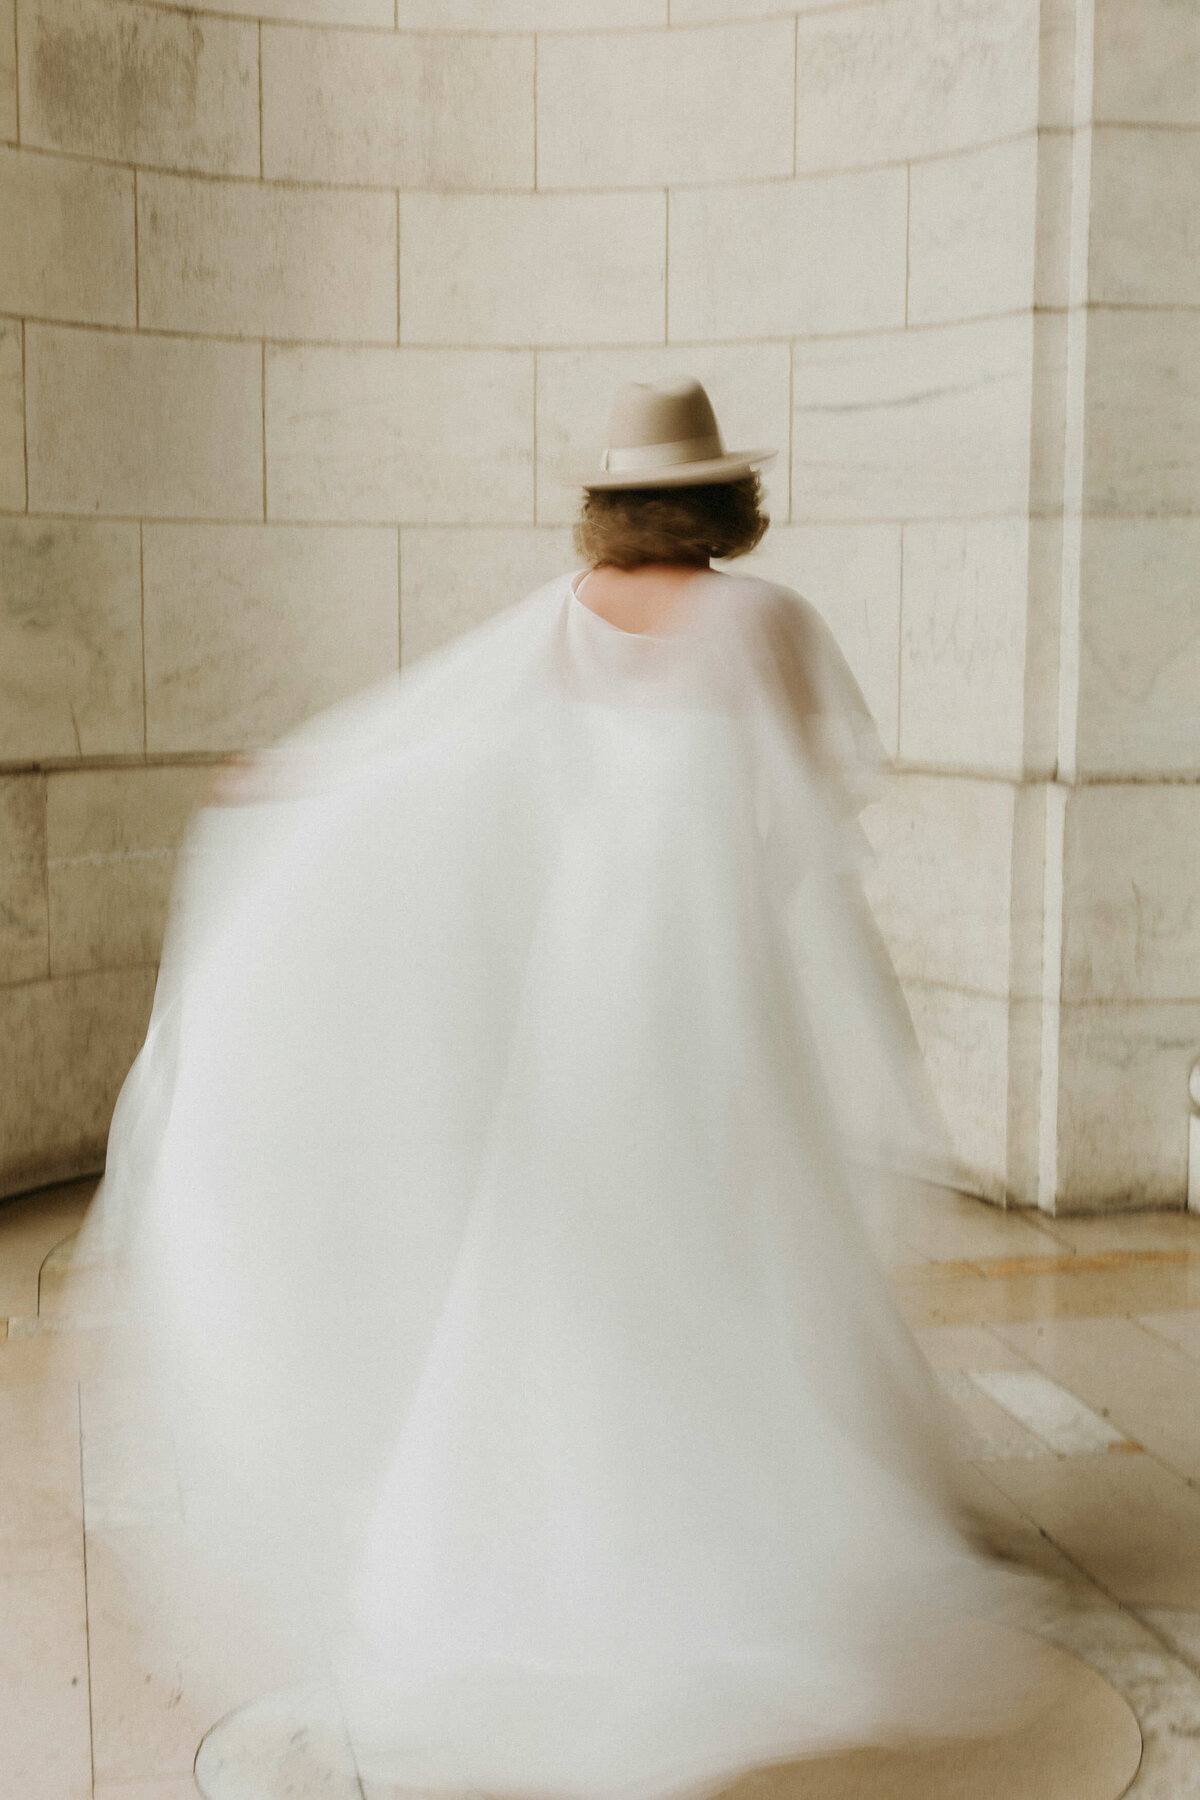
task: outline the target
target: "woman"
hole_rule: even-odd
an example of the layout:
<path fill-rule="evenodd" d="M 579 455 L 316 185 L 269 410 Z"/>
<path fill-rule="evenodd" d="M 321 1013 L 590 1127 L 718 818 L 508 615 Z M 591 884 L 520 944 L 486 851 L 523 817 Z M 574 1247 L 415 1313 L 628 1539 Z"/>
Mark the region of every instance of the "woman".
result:
<path fill-rule="evenodd" d="M 843 1744 L 984 1724 L 1012 1703 L 1022 1671 L 957 1613 L 987 1590 L 987 1568 L 963 1532 L 934 1395 L 867 1245 L 888 1164 L 921 1152 L 925 1112 L 903 1008 L 853 886 L 851 820 L 864 769 L 883 760 L 865 706 L 827 631 L 794 594 L 710 568 L 751 549 L 765 531 L 755 471 L 767 452 L 725 453 L 704 389 L 689 382 L 621 390 L 602 469 L 589 475 L 577 539 L 587 565 L 254 764 L 248 806 L 204 813 L 189 843 L 150 1034 L 118 1108 L 101 1211 L 89 1235 L 125 1244 L 181 1467 L 185 1520 L 217 1550 L 256 1545 L 253 1614 L 329 1649 L 360 1769 L 377 1780 L 438 1792 L 638 1797 L 714 1787 L 753 1765 Z M 214 1584 L 191 1608 L 239 1633 L 237 1598 L 219 1613 Z"/>

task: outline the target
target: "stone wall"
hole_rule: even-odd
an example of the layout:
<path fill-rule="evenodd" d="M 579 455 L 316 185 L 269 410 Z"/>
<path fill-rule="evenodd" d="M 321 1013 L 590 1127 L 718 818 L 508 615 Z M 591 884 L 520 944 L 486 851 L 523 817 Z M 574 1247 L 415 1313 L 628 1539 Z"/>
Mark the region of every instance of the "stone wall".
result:
<path fill-rule="evenodd" d="M 1109 952 L 1128 887 L 1094 882 L 1116 809 L 1152 906 L 1171 906 L 1157 820 L 1190 803 L 1197 743 L 1186 705 L 1197 653 L 1186 561 L 1195 500 L 1184 413 L 1163 356 L 1191 357 L 1187 176 L 1195 97 L 1172 47 L 1192 14 L 1166 0 L 1095 0 L 1114 132 L 1091 130 L 1089 0 L 875 0 L 772 9 L 771 0 L 258 0 L 188 11 L 121 0 L 14 0 L 0 3 L 0 325 L 0 1030 L 11 1075 L 0 1098 L 0 1191 L 98 1164 L 111 1103 L 146 1018 L 174 842 L 219 761 L 442 641 L 569 564 L 573 496 L 554 473 L 595 451 L 615 384 L 685 370 L 707 382 L 730 443 L 776 443 L 771 534 L 754 564 L 804 591 L 831 619 L 904 774 L 871 823 L 881 854 L 873 892 L 973 1186 L 992 1197 L 1089 1204 L 1181 1199 L 1176 1155 L 1143 1129 L 1136 1170 L 1087 1096 L 1129 1049 L 1136 1093 L 1167 1128 L 1167 1092 L 1200 1008 L 1178 1009 L 1176 941 Z M 1153 392 L 1163 419 L 1148 462 L 1126 442 L 1127 418 Z M 1060 660 L 1080 755 L 1061 770 Z M 1153 633 L 1130 644 L 1129 582 L 1156 614 Z M 1129 777 L 1170 776 L 1143 810 Z M 1066 589 L 1080 649 L 1060 658 Z M 1152 15 L 1158 37 L 1147 51 L 1131 21 Z M 1153 179 L 1153 218 L 1129 203 Z"/>

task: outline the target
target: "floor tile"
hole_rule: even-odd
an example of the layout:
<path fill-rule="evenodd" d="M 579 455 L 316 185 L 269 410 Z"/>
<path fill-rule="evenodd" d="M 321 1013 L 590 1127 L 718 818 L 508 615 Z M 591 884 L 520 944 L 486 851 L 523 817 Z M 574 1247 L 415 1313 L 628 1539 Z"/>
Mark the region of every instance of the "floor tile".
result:
<path fill-rule="evenodd" d="M 0 1201 L 0 1241 L 4 1245 L 0 1262 L 0 1316 L 37 1314 L 38 1271 L 47 1254 L 81 1223 L 96 1185 L 96 1178 L 33 1194 Z"/>
<path fill-rule="evenodd" d="M 0 1576 L 0 1617 L 5 1625 L 0 1635 L 0 1763 L 6 1796 L 22 1800 L 92 1800 L 92 1773 L 89 1742 L 87 1627 L 82 1562 L 76 1566 L 60 1561 L 45 1569 Z"/>
<path fill-rule="evenodd" d="M 1166 1464 L 1191 1480 L 1200 1481 L 1200 1368 L 1185 1353 L 1130 1318 L 1062 1319 L 1039 1324 L 997 1326 L 996 1334 Z"/>
<path fill-rule="evenodd" d="M 1094 1217 L 1072 1217 L 1058 1218 L 1042 1215 L 1045 1232 L 1070 1250 L 1083 1253 L 1127 1249 L 1162 1249 L 1193 1248 L 1200 1254 L 1200 1215 L 1180 1211 L 1123 1213 Z"/>
<path fill-rule="evenodd" d="M 1200 1675 L 1200 1612 L 1177 1608 L 1146 1607 L 1137 1609 L 1139 1617 L 1167 1646 L 1176 1655 Z"/>
<path fill-rule="evenodd" d="M 977 1371 L 971 1381 L 1054 1452 L 1066 1456 L 1095 1453 L 1129 1445 L 1130 1440 L 1111 1423 L 1049 1377 L 1034 1371 Z"/>
<path fill-rule="evenodd" d="M 948 1371 L 1023 1370 L 1029 1367 L 1028 1361 L 986 1328 L 974 1325 L 932 1327 L 915 1333 L 920 1347 L 934 1369 Z"/>
<path fill-rule="evenodd" d="M 1192 1262 L 1136 1262 L 1119 1268 L 991 1278 L 954 1269 L 948 1273 L 932 1266 L 919 1271 L 902 1271 L 892 1276 L 893 1291 L 912 1328 L 974 1323 L 992 1325 L 1006 1323 L 1200 1308 L 1200 1261 Z"/>
<path fill-rule="evenodd" d="M 189 1775 L 169 1778 L 155 1778 L 145 1781 L 111 1783 L 98 1781 L 94 1790 L 94 1800 L 197 1800 L 198 1792 L 193 1777 Z"/>
<path fill-rule="evenodd" d="M 942 1371 L 938 1379 L 941 1390 L 950 1402 L 954 1431 L 954 1453 L 964 1461 L 983 1462 L 998 1458 L 1040 1458 L 1053 1454 L 1049 1447 L 1010 1412 L 977 1386 L 971 1376 L 964 1373 Z"/>
<path fill-rule="evenodd" d="M 1138 1320 L 1145 1329 L 1175 1345 L 1194 1361 L 1200 1362 L 1200 1310 L 1142 1314 Z"/>
<path fill-rule="evenodd" d="M 82 1556 L 82 1518 L 78 1394 L 74 1383 L 58 1383 L 51 1385 L 0 1388 L 0 1464 L 4 1473 L 0 1486 L 0 1572 L 38 1569 L 64 1557 L 71 1565 Z"/>
<path fill-rule="evenodd" d="M 898 1236 L 920 1255 L 932 1261 L 967 1260 L 997 1256 L 1059 1254 L 1063 1246 L 1041 1228 L 1036 1215 L 994 1207 L 944 1189 L 914 1186 L 906 1191 L 897 1204 L 895 1226 Z"/>

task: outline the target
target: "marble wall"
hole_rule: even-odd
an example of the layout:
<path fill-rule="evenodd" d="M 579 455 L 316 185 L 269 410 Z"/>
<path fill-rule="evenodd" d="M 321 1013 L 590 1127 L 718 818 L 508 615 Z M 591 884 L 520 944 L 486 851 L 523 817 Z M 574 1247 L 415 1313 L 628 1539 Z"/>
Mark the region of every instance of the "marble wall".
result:
<path fill-rule="evenodd" d="M 780 445 L 768 495 L 775 526 L 753 566 L 789 581 L 824 611 L 845 647 L 902 773 L 868 824 L 880 851 L 872 888 L 971 1186 L 993 1198 L 1086 1206 L 1181 1200 L 1172 1082 L 1200 1008 L 1179 1003 L 1180 968 L 1197 946 L 1162 837 L 1194 794 L 1197 640 L 1189 571 L 1200 382 L 1196 265 L 1186 205 L 1199 127 L 1193 14 L 1168 0 L 1094 0 L 1075 0 L 257 0 L 180 7 L 123 0 L 0 0 L 0 442 L 0 1007 L 14 1079 L 0 1093 L 0 1192 L 98 1165 L 110 1105 L 146 1018 L 174 844 L 218 762 L 446 639 L 569 564 L 573 496 L 555 471 L 595 451 L 617 382 L 687 370 L 709 385 L 729 441 Z M 1106 863 L 1119 816 L 1124 867 Z"/>

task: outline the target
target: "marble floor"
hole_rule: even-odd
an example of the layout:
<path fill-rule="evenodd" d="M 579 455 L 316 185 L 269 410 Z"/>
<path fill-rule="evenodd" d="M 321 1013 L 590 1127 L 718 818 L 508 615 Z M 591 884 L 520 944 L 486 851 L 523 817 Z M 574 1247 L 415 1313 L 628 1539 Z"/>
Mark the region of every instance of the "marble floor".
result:
<path fill-rule="evenodd" d="M 1066 1221 L 1002 1212 L 941 1190 L 919 1190 L 904 1201 L 893 1277 L 896 1294 L 952 1406 L 966 1482 L 983 1530 L 1006 1555 L 1053 1576 L 1034 1627 L 1096 1667 L 1129 1699 L 1141 1724 L 1146 1752 L 1131 1793 L 1135 1800 L 1200 1800 L 1200 1219 L 1174 1214 Z M 138 1496 L 114 1494 L 106 1449 L 121 1439 L 121 1400 L 96 1379 L 96 1354 L 106 1326 L 102 1294 L 68 1293 L 61 1249 L 83 1216 L 94 1183 L 81 1182 L 0 1203 L 0 1791 L 6 1800 L 196 1800 L 191 1771 L 198 1740 L 218 1716 L 177 1659 L 149 1652 L 107 1549 L 116 1531 L 155 1530 L 157 1473 L 151 1457 Z"/>

